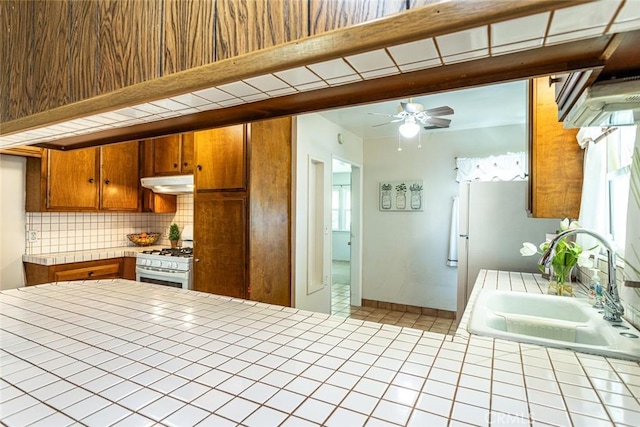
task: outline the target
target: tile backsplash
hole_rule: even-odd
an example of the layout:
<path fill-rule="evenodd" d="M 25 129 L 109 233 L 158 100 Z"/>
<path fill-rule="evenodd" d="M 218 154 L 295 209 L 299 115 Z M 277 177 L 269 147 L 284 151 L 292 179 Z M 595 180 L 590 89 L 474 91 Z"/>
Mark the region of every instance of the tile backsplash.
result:
<path fill-rule="evenodd" d="M 39 235 L 36 242 L 26 241 L 26 254 L 33 255 L 128 246 L 135 246 L 126 238 L 127 234 L 144 232 L 142 231 L 163 233 L 157 244 L 169 246 L 168 231 L 170 224 L 174 222 L 178 224 L 181 230 L 186 224 L 193 224 L 193 194 L 177 195 L 177 210 L 175 214 L 131 213 L 26 213 L 26 226 L 28 231 L 37 231 Z"/>

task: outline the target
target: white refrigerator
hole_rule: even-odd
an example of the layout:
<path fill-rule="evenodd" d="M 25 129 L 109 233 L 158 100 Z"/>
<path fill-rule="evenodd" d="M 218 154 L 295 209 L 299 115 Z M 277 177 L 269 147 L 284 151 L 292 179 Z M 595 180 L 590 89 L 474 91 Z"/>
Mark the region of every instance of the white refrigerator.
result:
<path fill-rule="evenodd" d="M 546 233 L 554 233 L 559 227 L 559 219 L 535 219 L 529 217 L 526 208 L 527 181 L 493 181 L 491 182 L 466 182 L 460 184 L 458 256 L 458 320 L 461 316 L 480 269 L 529 272 L 538 272 L 537 263 L 539 256 L 524 257 L 519 253 L 523 242 L 528 241 L 537 245 L 544 241 Z"/>

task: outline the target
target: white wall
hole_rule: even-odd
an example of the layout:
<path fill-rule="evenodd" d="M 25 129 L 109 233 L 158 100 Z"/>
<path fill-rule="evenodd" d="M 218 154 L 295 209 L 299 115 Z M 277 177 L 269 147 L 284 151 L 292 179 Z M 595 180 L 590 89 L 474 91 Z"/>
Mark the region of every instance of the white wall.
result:
<path fill-rule="evenodd" d="M 396 151 L 398 141 L 395 137 L 364 140 L 363 224 L 363 280 L 362 298 L 455 311 L 456 305 L 457 269 L 446 265 L 452 197 L 458 193 L 458 184 L 455 180 L 455 157 L 478 157 L 526 150 L 526 125 L 510 125 L 483 129 L 438 131 L 428 132 L 422 135 L 422 149 L 417 149 L 417 142 L 403 143 L 403 152 Z M 379 212 L 378 182 L 393 180 L 424 180 L 424 212 Z"/>
<path fill-rule="evenodd" d="M 296 141 L 294 145 L 293 161 L 295 166 L 294 177 L 294 194 L 293 201 L 295 208 L 295 226 L 293 239 L 294 253 L 294 294 L 295 307 L 318 312 L 330 313 L 330 281 L 320 290 L 308 295 L 307 288 L 307 217 L 308 195 L 307 178 L 309 156 L 324 162 L 325 166 L 325 223 L 327 230 L 331 230 L 331 168 L 333 155 L 350 163 L 362 164 L 363 156 L 363 148 L 362 139 L 343 128 L 336 125 L 317 114 L 309 114 L 296 117 L 295 129 Z M 328 233 L 324 256 L 326 268 L 326 274 L 330 279 L 331 233 Z M 344 138 L 344 143 L 339 145 L 337 136 L 340 132 Z"/>
<path fill-rule="evenodd" d="M 26 159 L 21 157 L 5 155 L 0 155 L 0 198 L 1 202 L 0 207 L 0 291 L 24 286 L 22 256 L 25 251 L 25 187 Z"/>

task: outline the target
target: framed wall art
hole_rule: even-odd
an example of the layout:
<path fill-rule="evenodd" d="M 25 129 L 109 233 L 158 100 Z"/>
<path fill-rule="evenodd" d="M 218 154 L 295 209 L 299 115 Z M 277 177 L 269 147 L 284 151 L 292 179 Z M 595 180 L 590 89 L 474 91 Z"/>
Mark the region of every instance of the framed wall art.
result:
<path fill-rule="evenodd" d="M 381 211 L 398 212 L 398 211 L 407 212 L 416 212 L 423 211 L 423 180 L 414 180 L 412 181 L 384 181 L 379 184 L 379 207 Z"/>

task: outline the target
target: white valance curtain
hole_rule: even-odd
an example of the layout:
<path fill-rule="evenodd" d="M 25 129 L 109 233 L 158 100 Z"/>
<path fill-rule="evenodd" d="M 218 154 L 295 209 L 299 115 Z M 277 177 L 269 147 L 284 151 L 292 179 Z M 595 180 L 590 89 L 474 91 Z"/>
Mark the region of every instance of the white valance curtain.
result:
<path fill-rule="evenodd" d="M 457 182 L 473 181 L 505 181 L 524 180 L 527 176 L 525 151 L 501 155 L 491 156 L 480 158 L 456 158 Z"/>
<path fill-rule="evenodd" d="M 584 160 L 583 183 L 579 217 L 578 221 L 582 227 L 595 231 L 605 236 L 609 234 L 609 211 L 603 207 L 608 206 L 606 180 L 607 164 L 607 148 L 606 139 L 600 142 L 603 131 L 599 128 L 582 128 L 577 135 L 578 143 L 585 151 Z M 593 237 L 582 234 L 577 236 L 577 241 L 583 248 L 591 248 L 599 243 Z"/>

